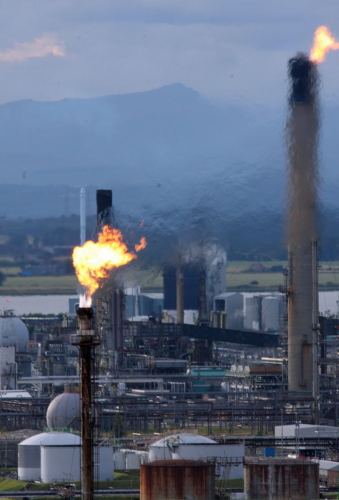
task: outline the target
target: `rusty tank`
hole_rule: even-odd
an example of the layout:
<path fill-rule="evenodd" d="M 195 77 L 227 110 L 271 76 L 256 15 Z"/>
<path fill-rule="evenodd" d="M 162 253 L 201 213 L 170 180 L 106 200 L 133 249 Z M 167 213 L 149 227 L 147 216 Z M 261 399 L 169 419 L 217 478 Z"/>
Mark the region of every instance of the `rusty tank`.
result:
<path fill-rule="evenodd" d="M 319 498 L 319 465 L 308 460 L 292 459 L 258 458 L 246 457 L 244 464 L 244 490 L 247 495 L 248 500 L 257 499 L 263 500 L 286 499 L 310 499 Z"/>
<path fill-rule="evenodd" d="M 161 460 L 144 464 L 140 466 L 140 500 L 215 500 L 215 464 L 201 461 L 187 460 Z"/>

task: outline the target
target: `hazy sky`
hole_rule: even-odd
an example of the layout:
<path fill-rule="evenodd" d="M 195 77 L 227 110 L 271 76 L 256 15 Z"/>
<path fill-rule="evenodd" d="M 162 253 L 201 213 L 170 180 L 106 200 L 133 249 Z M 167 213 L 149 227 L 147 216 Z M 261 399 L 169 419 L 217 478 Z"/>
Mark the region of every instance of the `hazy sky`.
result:
<path fill-rule="evenodd" d="M 315 28 L 324 23 L 339 39 L 339 0 L 118 0 L 2 0 L 0 4 L 1 27 L 0 36 L 0 63 L 1 83 L 0 103 L 21 99 L 54 100 L 70 97 L 89 97 L 149 90 L 178 81 L 214 99 L 241 100 L 271 105 L 284 101 L 286 89 L 286 61 L 298 51 L 310 51 Z M 338 99 L 339 55 L 338 51 L 330 53 L 321 67 L 324 100 Z"/>

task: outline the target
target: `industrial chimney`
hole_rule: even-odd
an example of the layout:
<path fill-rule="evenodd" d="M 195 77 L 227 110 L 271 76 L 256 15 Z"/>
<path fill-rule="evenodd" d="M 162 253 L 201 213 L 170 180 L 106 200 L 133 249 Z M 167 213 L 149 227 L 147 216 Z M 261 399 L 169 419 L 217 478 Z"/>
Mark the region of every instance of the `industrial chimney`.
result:
<path fill-rule="evenodd" d="M 314 332 L 318 314 L 317 307 L 317 240 L 316 217 L 317 191 L 319 182 L 318 165 L 318 130 L 319 124 L 318 101 L 318 75 L 316 64 L 303 54 L 299 54 L 288 62 L 288 70 L 291 87 L 289 101 L 289 116 L 287 125 L 288 177 L 288 216 L 287 220 L 288 264 L 289 275 L 288 290 L 288 382 L 290 391 L 314 391 L 315 387 L 317 369 L 316 346 L 317 338 Z"/>

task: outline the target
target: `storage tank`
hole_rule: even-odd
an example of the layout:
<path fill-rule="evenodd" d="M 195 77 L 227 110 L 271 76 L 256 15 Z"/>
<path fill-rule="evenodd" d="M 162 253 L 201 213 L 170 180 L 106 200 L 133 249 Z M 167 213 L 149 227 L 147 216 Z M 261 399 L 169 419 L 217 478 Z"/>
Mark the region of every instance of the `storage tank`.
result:
<path fill-rule="evenodd" d="M 251 330 L 259 330 L 261 327 L 261 297 L 250 297 L 246 299 L 246 313 L 245 328 Z"/>
<path fill-rule="evenodd" d="M 121 451 L 116 451 L 114 454 L 113 461 L 114 459 L 114 469 L 117 470 L 122 470 L 126 469 L 125 458 L 125 457 Z"/>
<path fill-rule="evenodd" d="M 8 347 L 13 345 L 16 347 L 16 351 L 22 353 L 27 351 L 29 337 L 29 333 L 27 328 L 25 324 L 17 317 L 12 315 L 7 312 L 6 315 L 0 317 L 0 342 L 3 347 Z"/>
<path fill-rule="evenodd" d="M 288 499 L 311 499 L 319 498 L 319 464 L 311 462 L 307 460 L 292 459 L 258 458 L 247 457 L 244 463 L 244 490 L 248 500 L 257 499 L 263 500 Z"/>
<path fill-rule="evenodd" d="M 80 444 L 76 445 L 56 445 L 51 445 L 41 446 L 41 481 L 45 483 L 71 481 L 81 481 L 80 457 L 81 453 L 81 448 Z M 98 451 L 97 455 L 99 459 L 99 465 L 98 469 L 99 475 L 98 479 L 101 481 L 110 481 L 114 479 L 114 471 L 113 446 L 97 446 Z"/>
<path fill-rule="evenodd" d="M 173 445 L 176 447 L 182 444 L 185 445 L 194 445 L 196 450 L 198 454 L 195 458 L 199 458 L 200 454 L 199 445 L 203 445 L 216 444 L 216 442 L 206 437 L 194 434 L 184 433 L 180 433 L 182 434 L 177 434 L 166 437 L 159 440 L 149 446 L 149 450 L 148 461 L 167 460 L 173 458 Z"/>
<path fill-rule="evenodd" d="M 175 461 L 180 460 L 208 460 L 212 458 L 223 468 L 223 462 L 222 457 L 232 457 L 237 460 L 238 464 L 232 465 L 229 475 L 229 479 L 243 478 L 243 459 L 245 452 L 244 444 L 240 443 L 228 444 L 218 443 L 204 436 L 188 433 L 182 433 L 170 436 L 160 440 L 150 445 L 148 459 L 150 461 L 162 460 L 164 456 Z"/>
<path fill-rule="evenodd" d="M 208 463 L 200 461 L 186 460 L 164 460 L 140 465 L 140 500 L 180 500 L 184 499 L 189 500 L 214 500 L 215 496 L 215 464 Z"/>
<path fill-rule="evenodd" d="M 140 464 L 141 458 L 135 453 L 127 453 L 126 456 L 126 469 L 129 470 L 136 469 L 140 469 Z"/>
<path fill-rule="evenodd" d="M 49 430 L 65 428 L 72 428 L 80 431 L 81 418 L 80 403 L 80 396 L 78 391 L 74 390 L 66 390 L 65 392 L 54 398 L 48 407 L 46 416 L 47 424 Z"/>
<path fill-rule="evenodd" d="M 74 445 L 79 445 L 81 441 L 80 437 L 71 433 L 55 432 L 47 432 L 45 433 L 41 433 L 31 437 L 21 442 L 18 446 L 18 479 L 26 481 L 35 481 L 40 479 L 41 475 L 41 461 L 40 448 L 44 445 L 57 445 L 61 446 Z"/>
<path fill-rule="evenodd" d="M 58 446 L 41 446 L 41 479 L 42 483 L 80 481 L 81 479 L 80 459 L 81 445 L 66 445 L 62 446 L 56 445 Z"/>
<path fill-rule="evenodd" d="M 262 328 L 265 330 L 272 330 L 277 331 L 279 328 L 279 312 L 280 298 L 272 296 L 269 296 L 262 299 Z"/>

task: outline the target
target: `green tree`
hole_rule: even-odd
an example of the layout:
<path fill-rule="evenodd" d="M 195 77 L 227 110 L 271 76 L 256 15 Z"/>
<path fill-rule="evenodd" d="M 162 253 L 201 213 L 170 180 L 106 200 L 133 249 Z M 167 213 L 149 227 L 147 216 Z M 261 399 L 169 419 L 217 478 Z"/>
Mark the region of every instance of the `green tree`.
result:
<path fill-rule="evenodd" d="M 123 420 L 120 414 L 118 412 L 115 416 L 114 424 L 113 429 L 113 433 L 115 437 L 120 438 L 124 436 L 125 435 L 124 424 Z"/>

